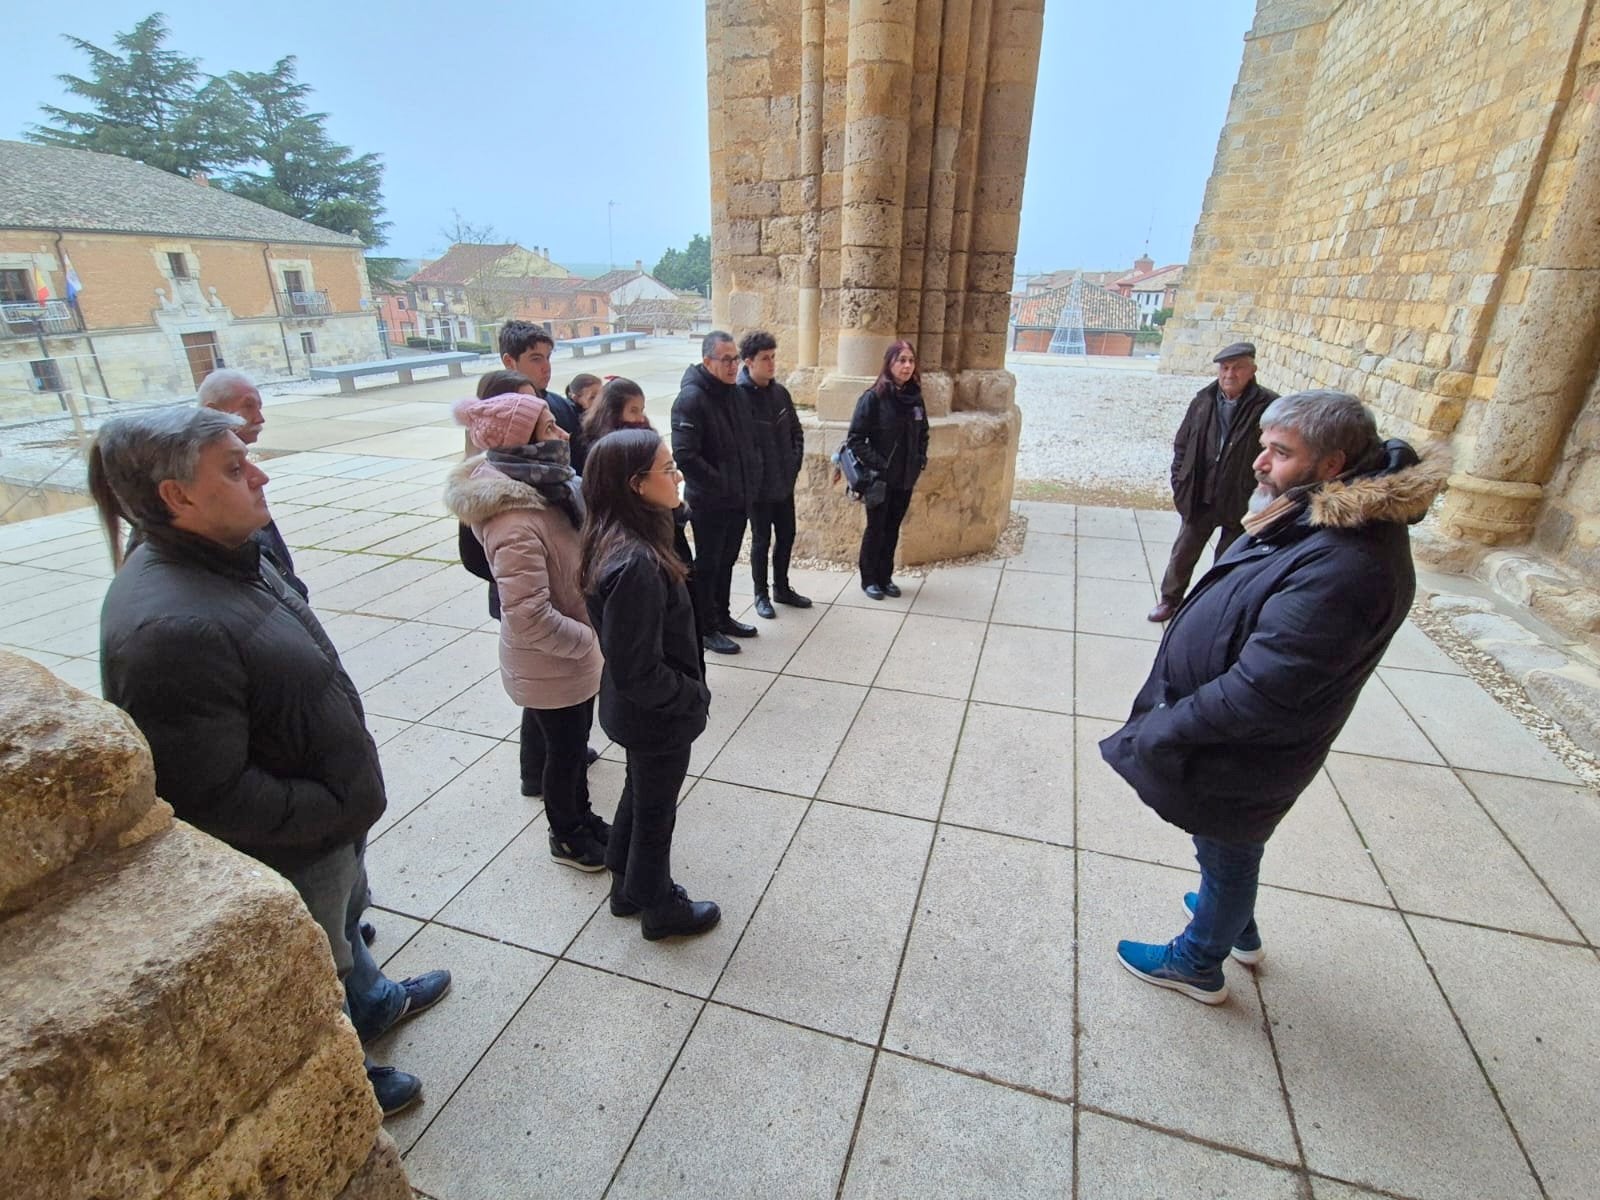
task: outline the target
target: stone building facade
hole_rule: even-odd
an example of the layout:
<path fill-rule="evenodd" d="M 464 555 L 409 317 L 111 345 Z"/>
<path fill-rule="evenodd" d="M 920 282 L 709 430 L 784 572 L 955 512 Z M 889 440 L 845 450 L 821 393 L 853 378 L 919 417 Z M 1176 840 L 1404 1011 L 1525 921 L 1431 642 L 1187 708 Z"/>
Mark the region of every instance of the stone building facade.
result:
<path fill-rule="evenodd" d="M 1600 583 L 1600 419 L 1596 371 L 1600 340 L 1600 17 L 1595 0 L 1435 0 L 1407 5 L 1375 0 L 1258 0 L 1174 318 L 1166 325 L 1163 370 L 1204 372 L 1217 345 L 1244 338 L 1259 344 L 1262 376 L 1279 390 L 1325 384 L 1352 391 L 1375 405 L 1388 432 L 1426 441 L 1449 441 L 1456 471 L 1439 520 L 1447 534 L 1477 545 L 1529 542 L 1594 583 Z"/>
<path fill-rule="evenodd" d="M 856 399 L 878 373 L 887 344 L 901 336 L 916 344 L 932 428 L 929 467 L 914 497 L 901 542 L 902 559 L 913 564 L 992 548 L 1008 517 L 1021 417 L 1014 403 L 1014 379 L 1004 370 L 1009 302 L 1041 36 L 1043 0 L 707 0 L 714 321 L 737 336 L 756 327 L 773 331 L 795 400 L 807 408 L 807 455 L 799 487 L 799 554 L 853 558 L 864 519 L 833 482 L 829 456 L 838 449 Z"/>
<path fill-rule="evenodd" d="M 381 351 L 360 240 L 315 226 L 222 191 L 124 158 L 0 140 L 0 411 L 10 416 L 61 411 L 60 390 L 119 400 L 168 400 L 192 395 L 206 372 L 224 364 L 263 378 L 305 376 L 312 365 L 348 363 L 378 356 Z"/>

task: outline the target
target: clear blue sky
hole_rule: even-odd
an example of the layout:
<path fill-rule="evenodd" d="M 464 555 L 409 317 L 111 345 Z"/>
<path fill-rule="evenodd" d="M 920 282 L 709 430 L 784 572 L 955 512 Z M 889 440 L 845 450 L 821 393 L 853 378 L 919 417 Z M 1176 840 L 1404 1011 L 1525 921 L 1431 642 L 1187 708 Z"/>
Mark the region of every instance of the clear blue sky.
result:
<path fill-rule="evenodd" d="M 607 202 L 613 200 L 614 261 L 653 264 L 663 250 L 709 228 L 703 5 L 693 0 L 609 0 L 602 4 L 354 4 L 289 0 L 250 6 L 206 0 L 165 0 L 171 48 L 198 58 L 207 72 L 265 68 L 293 53 L 333 136 L 361 152 L 376 151 L 384 157 L 391 254 L 420 257 L 440 253 L 452 210 L 526 245 L 548 245 L 558 262 L 607 262 Z M 1019 269 L 1129 265 L 1144 246 L 1162 263 L 1184 260 L 1254 7 L 1253 0 L 1147 0 L 1132 7 L 1049 0 L 1018 260 Z M 66 103 L 56 75 L 86 72 L 87 63 L 60 35 L 68 32 L 105 47 L 151 9 L 103 0 L 80 0 L 72 5 L 7 5 L 8 83 L 0 93 L 0 137 L 17 137 L 40 117 L 39 102 Z"/>

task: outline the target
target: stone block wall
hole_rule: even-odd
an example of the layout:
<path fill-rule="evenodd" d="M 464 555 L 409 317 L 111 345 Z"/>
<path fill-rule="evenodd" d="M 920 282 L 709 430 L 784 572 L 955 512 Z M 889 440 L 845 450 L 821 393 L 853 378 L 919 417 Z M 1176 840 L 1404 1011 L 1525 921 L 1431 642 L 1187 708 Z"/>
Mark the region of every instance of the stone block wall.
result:
<path fill-rule="evenodd" d="M 409 1200 L 411 1193 L 366 1078 L 360 1044 L 341 1010 L 342 996 L 325 936 L 282 877 L 179 821 L 156 795 L 149 750 L 125 714 L 70 687 L 27 659 L 0 653 L 0 1144 L 5 1146 L 5 1193 L 76 1200 L 200 1197 L 341 1200 Z"/>

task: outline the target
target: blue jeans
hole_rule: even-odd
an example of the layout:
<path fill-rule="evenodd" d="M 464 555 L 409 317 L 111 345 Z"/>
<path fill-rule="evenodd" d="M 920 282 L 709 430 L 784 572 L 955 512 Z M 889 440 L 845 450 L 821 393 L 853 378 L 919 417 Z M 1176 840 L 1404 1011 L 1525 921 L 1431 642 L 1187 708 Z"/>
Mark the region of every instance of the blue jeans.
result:
<path fill-rule="evenodd" d="M 364 844 L 345 845 L 288 876 L 312 915 L 328 937 L 336 969 L 345 991 L 345 1008 L 358 1033 L 366 1037 L 392 1023 L 407 999 L 401 985 L 384 976 L 360 936 L 360 917 L 371 901 L 364 861 Z"/>
<path fill-rule="evenodd" d="M 1174 965 L 1193 975 L 1209 975 L 1221 965 L 1243 933 L 1256 933 L 1254 914 L 1260 862 L 1266 843 L 1230 842 L 1195 835 L 1194 840 L 1201 876 L 1196 909 L 1188 926 L 1172 944 Z"/>

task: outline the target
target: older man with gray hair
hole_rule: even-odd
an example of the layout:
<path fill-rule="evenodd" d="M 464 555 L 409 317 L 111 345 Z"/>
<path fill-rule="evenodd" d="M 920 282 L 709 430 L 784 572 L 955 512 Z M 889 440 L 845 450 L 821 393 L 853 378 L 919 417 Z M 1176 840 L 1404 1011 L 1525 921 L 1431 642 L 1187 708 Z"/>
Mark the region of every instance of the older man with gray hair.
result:
<path fill-rule="evenodd" d="M 1226 1001 L 1225 958 L 1254 965 L 1264 953 L 1254 914 L 1259 866 L 1267 839 L 1320 768 L 1411 604 L 1416 582 L 1406 526 L 1423 518 L 1446 477 L 1443 465 L 1424 461 L 1402 440 L 1380 441 L 1372 414 L 1353 395 L 1321 390 L 1285 395 L 1268 405 L 1260 418 L 1260 452 L 1252 463 L 1256 484 L 1241 536 L 1195 587 L 1174 616 L 1126 725 L 1099 744 L 1103 757 L 1159 816 L 1192 835 L 1201 874 L 1199 889 L 1182 897 L 1191 918 L 1183 933 L 1165 945 L 1122 941 L 1116 947 L 1122 965 L 1141 979 L 1211 1005 Z"/>
<path fill-rule="evenodd" d="M 196 398 L 202 407 L 238 416 L 242 422 L 235 432 L 238 439 L 247 446 L 256 444 L 266 423 L 260 391 L 243 372 L 231 369 L 219 369 L 208 374 L 201 384 Z M 263 554 L 268 557 L 287 583 L 304 598 L 309 598 L 309 587 L 296 575 L 290 549 L 271 517 L 254 536 Z"/>
<path fill-rule="evenodd" d="M 437 971 L 396 982 L 382 975 L 357 929 L 368 892 L 363 854 L 368 832 L 387 806 L 378 751 L 367 729 L 359 695 L 315 615 L 271 563 L 254 537 L 269 518 L 264 489 L 268 478 L 247 456 L 237 415 L 184 405 L 114 418 L 102 426 L 90 450 L 89 483 L 117 568 L 102 608 L 100 654 L 103 696 L 128 713 L 151 746 L 159 791 L 178 816 L 287 877 L 327 935 L 355 1029 L 366 1042 L 437 1002 L 451 986 L 449 972 Z M 384 1113 L 396 1112 L 417 1100 L 422 1085 L 410 1074 L 369 1065 L 369 1077 Z M 125 520 L 141 535 L 124 561 L 120 525 Z"/>

